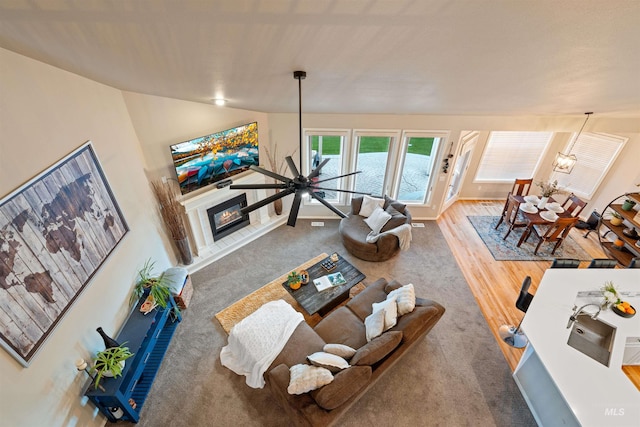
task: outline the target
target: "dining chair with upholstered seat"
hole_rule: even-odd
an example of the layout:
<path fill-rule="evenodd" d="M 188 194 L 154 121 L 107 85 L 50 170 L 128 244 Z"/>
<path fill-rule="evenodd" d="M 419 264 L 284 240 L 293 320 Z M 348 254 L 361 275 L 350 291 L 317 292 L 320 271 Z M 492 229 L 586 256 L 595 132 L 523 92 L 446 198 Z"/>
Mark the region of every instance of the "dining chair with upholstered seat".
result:
<path fill-rule="evenodd" d="M 511 194 L 521 196 L 528 196 L 531 186 L 533 182 L 533 178 L 530 179 L 515 179 L 511 191 L 507 194 Z M 508 196 L 503 208 L 502 215 L 506 212 L 508 203 Z M 500 221 L 499 225 L 503 221 Z"/>
<path fill-rule="evenodd" d="M 525 241 L 529 238 L 530 234 L 535 234 L 539 241 L 533 253 L 536 254 L 543 242 L 555 242 L 554 248 L 551 252 L 552 255 L 560 246 L 568 235 L 572 227 L 577 223 L 578 219 L 577 217 L 559 217 L 554 223 L 549 226 L 540 224 L 541 225 L 534 225 L 531 229 L 531 233 L 523 240 Z"/>
<path fill-rule="evenodd" d="M 550 267 L 551 268 L 578 268 L 580 263 L 580 260 L 576 259 L 569 259 L 555 258 L 552 263 Z"/>
<path fill-rule="evenodd" d="M 504 241 L 514 228 L 525 227 L 527 224 L 521 216 L 519 209 L 521 203 L 511 194 L 509 194 L 507 200 L 507 208 L 503 214 L 500 218 L 495 228 L 496 229 L 500 226 L 503 221 L 509 226 L 507 232 L 503 238 Z"/>
<path fill-rule="evenodd" d="M 564 209 L 567 212 L 573 217 L 578 217 L 582 210 L 583 210 L 587 203 L 576 196 L 575 194 L 571 193 L 567 198 L 561 205 Z"/>
<path fill-rule="evenodd" d="M 615 268 L 618 264 L 617 260 L 613 259 L 605 258 L 595 258 L 597 259 L 592 259 L 590 263 L 587 268 Z"/>

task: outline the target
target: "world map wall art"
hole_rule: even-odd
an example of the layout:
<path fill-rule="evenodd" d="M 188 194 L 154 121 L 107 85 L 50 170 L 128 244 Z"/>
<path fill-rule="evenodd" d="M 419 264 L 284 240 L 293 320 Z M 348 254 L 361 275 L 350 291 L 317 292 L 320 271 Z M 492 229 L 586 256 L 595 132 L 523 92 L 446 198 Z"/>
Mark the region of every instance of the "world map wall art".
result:
<path fill-rule="evenodd" d="M 67 311 L 97 271 L 128 231 L 128 227 L 109 187 L 90 141 L 1 200 L 0 209 L 0 343 L 18 362 L 27 367 Z"/>

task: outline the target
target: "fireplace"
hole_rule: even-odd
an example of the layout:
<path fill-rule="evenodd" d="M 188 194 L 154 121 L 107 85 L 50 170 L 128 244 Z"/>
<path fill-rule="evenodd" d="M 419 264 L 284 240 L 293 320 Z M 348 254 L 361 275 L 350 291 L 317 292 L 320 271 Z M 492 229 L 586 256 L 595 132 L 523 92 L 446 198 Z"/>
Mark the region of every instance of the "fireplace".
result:
<path fill-rule="evenodd" d="M 241 208 L 247 207 L 247 198 L 245 192 L 239 195 L 207 209 L 207 213 L 212 231 L 214 241 L 218 240 L 250 224 L 249 214 L 241 214 Z"/>

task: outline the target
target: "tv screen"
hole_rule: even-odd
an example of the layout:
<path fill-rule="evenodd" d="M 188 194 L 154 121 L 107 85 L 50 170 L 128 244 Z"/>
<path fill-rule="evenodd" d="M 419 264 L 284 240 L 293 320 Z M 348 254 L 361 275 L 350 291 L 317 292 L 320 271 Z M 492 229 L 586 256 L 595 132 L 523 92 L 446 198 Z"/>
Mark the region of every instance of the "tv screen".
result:
<path fill-rule="evenodd" d="M 257 121 L 179 143 L 171 145 L 171 153 L 181 191 L 183 195 L 206 186 L 222 180 L 249 169 L 250 165 L 259 165 L 258 134 Z"/>

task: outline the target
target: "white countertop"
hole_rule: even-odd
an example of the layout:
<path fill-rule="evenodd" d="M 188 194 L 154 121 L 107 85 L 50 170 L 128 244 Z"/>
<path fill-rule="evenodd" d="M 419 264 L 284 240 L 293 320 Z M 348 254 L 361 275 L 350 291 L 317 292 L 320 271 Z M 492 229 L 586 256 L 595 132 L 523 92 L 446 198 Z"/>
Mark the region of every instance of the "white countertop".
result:
<path fill-rule="evenodd" d="M 522 323 L 522 327 L 536 353 L 568 405 L 582 426 L 640 426 L 640 393 L 621 369 L 626 338 L 631 336 L 640 337 L 640 314 L 626 319 L 609 310 L 602 310 L 598 318 L 617 327 L 609 367 L 603 365 L 566 344 L 571 330 L 566 327 L 575 303 L 602 302 L 602 298 L 592 297 L 591 302 L 583 298 L 576 302 L 578 291 L 598 291 L 606 281 L 613 281 L 619 291 L 640 295 L 640 269 L 549 269 L 545 273 Z M 640 310 L 640 296 L 622 298 Z M 598 309 L 592 306 L 585 309 L 592 313 Z"/>

